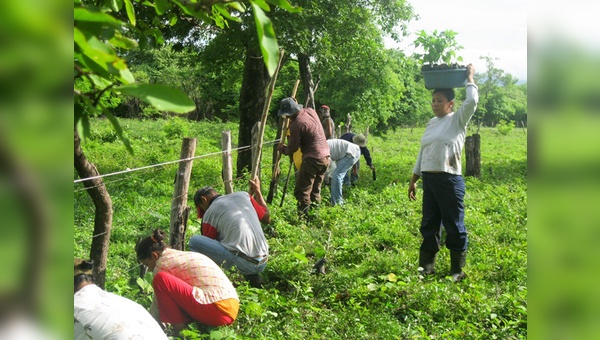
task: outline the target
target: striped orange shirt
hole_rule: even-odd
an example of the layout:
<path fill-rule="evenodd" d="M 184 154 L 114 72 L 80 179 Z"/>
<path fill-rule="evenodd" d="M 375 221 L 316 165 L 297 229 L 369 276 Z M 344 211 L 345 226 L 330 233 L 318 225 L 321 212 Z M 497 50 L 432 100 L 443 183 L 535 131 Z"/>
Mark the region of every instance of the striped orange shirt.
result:
<path fill-rule="evenodd" d="M 211 304 L 222 300 L 233 299 L 239 302 L 239 298 L 235 288 L 220 267 L 213 261 L 205 255 L 195 252 L 180 251 L 175 249 L 167 248 L 163 252 L 156 263 L 154 274 L 163 271 L 167 272 L 179 278 L 194 287 L 194 296 L 197 301 L 202 304 Z"/>

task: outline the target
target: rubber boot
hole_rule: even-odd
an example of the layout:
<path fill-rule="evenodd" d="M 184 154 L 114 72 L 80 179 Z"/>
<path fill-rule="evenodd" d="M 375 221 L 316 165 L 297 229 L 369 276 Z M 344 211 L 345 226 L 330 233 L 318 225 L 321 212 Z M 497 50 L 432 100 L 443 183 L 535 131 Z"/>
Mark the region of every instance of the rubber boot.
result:
<path fill-rule="evenodd" d="M 462 269 L 463 269 L 466 263 L 466 257 L 467 251 L 451 251 L 450 254 L 451 266 L 450 273 L 454 282 L 459 282 L 463 280 L 466 276 Z"/>
<path fill-rule="evenodd" d="M 249 283 L 251 287 L 256 288 L 263 288 L 263 283 L 262 278 L 260 274 L 247 274 L 249 275 L 244 275 L 244 276 Z"/>
<path fill-rule="evenodd" d="M 434 267 L 437 255 L 437 253 L 432 253 L 421 250 L 420 249 L 419 258 L 419 267 L 423 268 L 418 272 L 423 275 L 427 275 L 434 274 L 435 272 Z"/>
<path fill-rule="evenodd" d="M 301 221 L 307 222 L 309 221 L 309 217 L 310 205 L 306 206 L 300 205 L 298 205 L 298 216 Z"/>

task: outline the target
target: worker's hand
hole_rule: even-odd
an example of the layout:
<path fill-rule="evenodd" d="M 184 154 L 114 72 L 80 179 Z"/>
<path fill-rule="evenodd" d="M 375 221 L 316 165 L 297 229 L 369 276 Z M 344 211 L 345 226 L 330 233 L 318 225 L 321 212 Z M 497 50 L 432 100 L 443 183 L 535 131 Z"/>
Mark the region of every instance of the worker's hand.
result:
<path fill-rule="evenodd" d="M 370 165 L 371 170 L 375 171 L 376 170 L 374 166 L 375 165 Z"/>
<path fill-rule="evenodd" d="M 260 180 L 258 176 L 257 175 L 254 179 L 250 179 L 249 182 L 250 187 L 249 192 L 249 193 L 251 196 L 255 193 L 260 192 Z"/>
<path fill-rule="evenodd" d="M 287 146 L 284 144 L 279 144 L 278 147 L 278 151 L 285 154 L 285 150 Z"/>
<path fill-rule="evenodd" d="M 409 185 L 408 190 L 408 194 L 409 200 L 415 201 L 416 199 L 416 194 L 415 196 L 416 190 L 416 182 L 410 182 Z"/>
<path fill-rule="evenodd" d="M 468 63 L 466 71 L 467 78 L 467 82 L 472 83 L 474 83 L 474 79 L 475 69 L 473 65 Z"/>

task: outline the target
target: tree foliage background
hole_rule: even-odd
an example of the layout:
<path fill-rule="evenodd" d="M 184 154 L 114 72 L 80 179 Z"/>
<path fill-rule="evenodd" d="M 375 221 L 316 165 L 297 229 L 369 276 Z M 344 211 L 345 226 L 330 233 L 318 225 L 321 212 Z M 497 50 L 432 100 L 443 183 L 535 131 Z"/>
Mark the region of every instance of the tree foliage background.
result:
<path fill-rule="evenodd" d="M 392 35 L 400 42 L 405 36 L 405 27 L 414 15 L 407 4 L 396 2 L 396 13 L 405 13 L 404 16 L 389 17 L 374 12 L 372 8 L 362 8 L 353 3 L 335 5 L 328 2 L 311 2 L 298 13 L 289 13 L 282 10 L 271 13 L 280 46 L 286 50 L 285 60 L 277 82 L 269 122 L 276 125 L 277 101 L 288 95 L 295 80 L 300 78 L 299 55 L 307 55 L 310 62 L 314 83 L 319 82 L 315 96 L 316 106 L 329 105 L 336 123 L 345 122 L 348 114 L 352 115 L 354 127 L 361 132 L 370 126 L 370 133 L 381 133 L 400 126 L 423 126 L 430 118 L 430 92 L 423 86 L 417 58 L 400 50 L 384 48 L 383 36 Z M 185 115 L 192 120 L 217 119 L 223 121 L 240 119 L 239 103 L 247 41 L 240 38 L 248 35 L 248 23 L 232 23 L 230 28 L 197 35 L 194 41 L 189 31 L 176 31 L 169 27 L 164 33 L 171 42 L 154 48 L 129 52 L 125 57 L 136 78 L 151 83 L 165 83 L 179 88 L 195 102 L 195 109 Z M 494 66 L 492 57 L 486 56 L 488 71 L 478 73 L 476 80 L 480 88 L 481 100 L 476 117 L 477 124 L 492 126 L 502 121 L 511 121 L 515 124 L 527 124 L 526 84 L 517 85 L 517 79 Z M 125 98 L 113 109 L 117 116 L 131 118 L 148 118 L 169 116 L 170 112 L 160 111 L 134 98 Z M 299 102 L 304 104 L 306 84 L 302 83 L 298 93 Z M 387 31 L 376 23 L 388 21 Z M 391 3 L 387 3 L 378 8 L 389 10 Z M 388 25 L 398 19 L 393 29 Z M 459 99 L 463 94 L 457 90 Z"/>

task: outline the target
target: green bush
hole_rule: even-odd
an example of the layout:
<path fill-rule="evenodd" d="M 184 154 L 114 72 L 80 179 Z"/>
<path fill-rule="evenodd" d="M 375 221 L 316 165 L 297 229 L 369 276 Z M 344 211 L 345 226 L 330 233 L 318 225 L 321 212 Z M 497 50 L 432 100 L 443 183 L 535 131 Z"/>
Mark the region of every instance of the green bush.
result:
<path fill-rule="evenodd" d="M 182 138 L 188 135 L 188 125 L 189 123 L 185 120 L 181 118 L 177 117 L 170 118 L 172 119 L 167 120 L 162 129 L 162 130 L 166 135 L 167 138 L 172 139 L 178 138 Z"/>
<path fill-rule="evenodd" d="M 496 126 L 497 131 L 502 135 L 505 136 L 512 132 L 514 128 L 514 124 L 511 121 L 501 120 Z"/>

